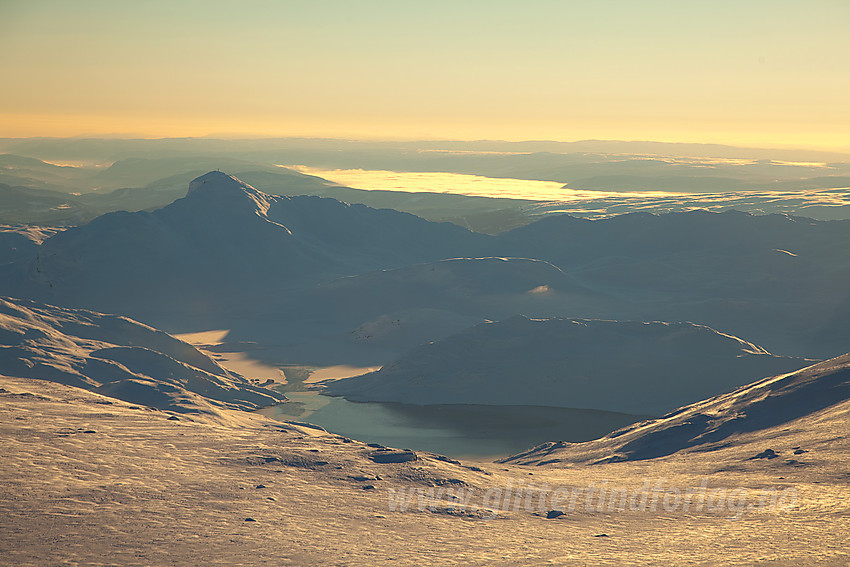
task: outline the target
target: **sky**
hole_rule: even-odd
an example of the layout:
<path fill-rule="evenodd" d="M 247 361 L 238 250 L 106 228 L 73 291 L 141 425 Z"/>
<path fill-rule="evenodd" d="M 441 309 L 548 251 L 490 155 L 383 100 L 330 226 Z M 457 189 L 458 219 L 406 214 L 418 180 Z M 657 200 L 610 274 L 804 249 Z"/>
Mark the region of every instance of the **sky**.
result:
<path fill-rule="evenodd" d="M 0 0 L 0 137 L 96 135 L 129 135 L 146 137 L 217 136 L 306 136 L 391 139 L 459 139 L 548 140 L 613 139 L 725 143 L 850 150 L 850 0 L 716 0 L 712 1 L 610 0 L 428 0 L 308 0 L 180 0 L 132 2 L 107 0 Z"/>

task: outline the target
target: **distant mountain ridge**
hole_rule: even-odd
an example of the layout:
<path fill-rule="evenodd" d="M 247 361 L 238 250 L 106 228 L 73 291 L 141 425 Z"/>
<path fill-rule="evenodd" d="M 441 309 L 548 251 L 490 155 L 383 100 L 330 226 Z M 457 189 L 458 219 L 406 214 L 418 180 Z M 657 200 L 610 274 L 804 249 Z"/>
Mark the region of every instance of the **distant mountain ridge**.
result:
<path fill-rule="evenodd" d="M 409 262 L 441 259 L 477 245 L 483 236 L 449 223 L 432 223 L 406 213 L 345 204 L 329 198 L 269 196 L 222 172 L 211 172 L 194 180 L 187 196 L 155 212 L 119 212 L 103 215 L 86 225 L 70 229 L 44 242 L 34 260 L 12 272 L 7 293 L 74 306 L 139 315 L 153 312 L 202 316 L 216 311 L 253 312 L 262 307 L 260 297 L 268 299 L 300 285 L 369 270 L 399 266 Z"/>
<path fill-rule="evenodd" d="M 503 255 L 532 257 L 548 261 L 571 274 L 581 284 L 627 300 L 631 305 L 604 317 L 625 319 L 699 322 L 758 342 L 776 353 L 827 358 L 844 352 L 850 338 L 850 326 L 846 322 L 850 313 L 850 221 L 822 221 L 785 215 L 754 215 L 733 211 L 722 213 L 694 211 L 661 215 L 634 213 L 592 221 L 563 215 L 548 217 L 498 236 L 498 248 Z"/>
<path fill-rule="evenodd" d="M 774 356 L 754 344 L 704 326 L 686 323 L 610 321 L 563 318 L 534 319 L 518 316 L 503 321 L 481 324 L 415 349 L 375 372 L 335 382 L 326 387 L 328 393 L 356 401 L 380 401 L 422 404 L 471 403 L 502 405 L 555 405 L 563 407 L 604 410 L 639 415 L 660 415 L 685 404 L 748 382 L 755 376 L 795 370 L 809 364 L 804 360 Z"/>
<path fill-rule="evenodd" d="M 389 294 L 378 298 L 387 309 L 347 323 L 347 332 L 422 303 L 413 292 L 428 275 L 412 265 L 458 258 L 526 258 L 530 269 L 546 265 L 563 274 L 554 280 L 570 283 L 586 301 L 557 302 L 558 288 L 523 303 L 506 299 L 505 309 L 469 309 L 488 293 L 481 283 L 492 277 L 513 278 L 505 268 L 488 275 L 481 263 L 468 276 L 480 280 L 467 295 L 419 308 L 445 310 L 446 330 L 472 318 L 501 319 L 516 314 L 652 321 L 693 321 L 751 340 L 774 352 L 822 359 L 844 352 L 850 337 L 850 246 L 850 221 L 817 221 L 801 217 L 696 211 L 660 215 L 637 213 L 591 221 L 561 214 L 494 236 L 475 233 L 448 223 L 433 223 L 406 213 L 343 203 L 331 198 L 271 195 L 215 170 L 192 181 L 192 192 L 155 212 L 119 212 L 100 216 L 86 225 L 64 231 L 25 252 L 10 254 L 0 269 L 0 293 L 61 304 L 127 314 L 172 329 L 217 328 L 222 319 L 304 316 L 302 305 L 326 306 L 339 301 L 344 287 L 368 300 L 365 273 L 393 268 L 400 271 L 370 277 Z M 467 285 L 448 277 L 423 293 L 449 298 L 438 286 Z M 341 277 L 362 275 L 355 281 L 314 288 Z M 427 337 L 429 333 L 412 332 L 410 337 Z"/>

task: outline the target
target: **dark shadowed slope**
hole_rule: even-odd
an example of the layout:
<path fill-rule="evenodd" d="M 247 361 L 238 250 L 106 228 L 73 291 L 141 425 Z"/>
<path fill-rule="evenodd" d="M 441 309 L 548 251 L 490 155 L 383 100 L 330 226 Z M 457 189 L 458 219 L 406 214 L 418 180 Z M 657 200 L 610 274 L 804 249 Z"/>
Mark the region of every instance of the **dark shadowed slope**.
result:
<path fill-rule="evenodd" d="M 693 321 L 746 338 L 780 354 L 824 358 L 844 352 L 850 337 L 850 221 L 823 222 L 781 215 L 760 216 L 732 212 L 719 214 L 698 211 L 665 215 L 633 214 L 593 222 L 565 216 L 548 218 L 494 238 L 474 233 L 454 225 L 432 223 L 408 214 L 342 203 L 331 198 L 270 196 L 218 171 L 198 178 L 187 196 L 154 213 L 111 213 L 45 241 L 34 260 L 0 267 L 0 293 L 67 305 L 128 314 L 176 330 L 237 327 L 235 319 L 272 313 L 273 320 L 294 319 L 334 320 L 332 333 L 349 332 L 384 317 L 421 308 L 449 312 L 449 330 L 459 329 L 459 318 L 500 319 L 516 313 L 625 320 Z M 297 294 L 310 286 L 344 276 L 453 258 L 479 256 L 533 258 L 543 261 L 529 264 L 529 281 L 538 266 L 558 266 L 586 301 L 563 300 L 561 291 L 500 298 L 483 287 L 468 286 L 459 274 L 437 282 L 420 266 Z M 327 306 L 349 303 L 336 310 L 358 314 L 342 322 Z M 491 278 L 514 281 L 503 269 Z M 423 333 L 416 340 L 433 340 L 440 335 Z M 444 298 L 429 305 L 418 296 Z M 480 264 L 473 271 L 488 278 Z M 413 339 L 398 346 L 410 349 Z M 432 287 L 423 290 L 418 279 Z"/>
<path fill-rule="evenodd" d="M 526 464 L 582 462 L 588 463 L 651 459 L 666 456 L 683 450 L 710 451 L 734 446 L 742 436 L 752 433 L 766 440 L 780 433 L 811 430 L 817 430 L 821 437 L 842 439 L 846 437 L 850 423 L 850 355 L 844 355 L 791 373 L 767 378 L 724 394 L 682 408 L 660 419 L 640 423 L 614 432 L 598 440 L 580 444 L 560 443 L 547 443 L 510 458 L 505 461 Z M 767 459 L 774 457 L 772 450 L 756 456 Z M 807 419 L 815 423 L 804 426 L 797 421 Z"/>
<path fill-rule="evenodd" d="M 758 346 L 703 326 L 689 323 L 647 323 L 553 318 L 541 319 L 515 317 L 504 321 L 479 325 L 436 342 L 419 347 L 376 372 L 336 382 L 328 387 L 328 393 L 359 401 L 393 401 L 420 404 L 455 403 L 544 405 L 613 411 L 643 415 L 659 415 L 679 406 L 745 383 L 753 376 L 789 371 L 805 365 L 803 360 L 773 356 Z"/>
<path fill-rule="evenodd" d="M 35 261 L 8 271 L 3 292 L 69 305 L 126 313 L 161 320 L 179 316 L 202 318 L 211 314 L 247 314 L 263 312 L 269 299 L 301 285 L 343 275 L 457 255 L 457 251 L 476 246 L 483 237 L 455 225 L 432 223 L 408 214 L 347 204 L 326 198 L 269 196 L 221 172 L 211 172 L 194 180 L 186 197 L 152 213 L 113 213 L 101 216 L 85 226 L 73 228 L 44 242 Z"/>
<path fill-rule="evenodd" d="M 632 302 L 630 308 L 606 317 L 652 320 L 695 321 L 756 341 L 772 351 L 801 356 L 831 357 L 845 352 L 850 330 L 846 322 L 850 311 L 850 221 L 821 221 L 783 215 L 756 216 L 732 211 L 723 214 L 696 211 L 663 215 L 631 214 L 592 222 L 567 216 L 549 217 L 499 236 L 501 254 L 540 258 L 567 270 L 582 283 Z"/>
<path fill-rule="evenodd" d="M 581 264 L 601 256 L 623 256 L 639 258 L 663 257 L 674 254 L 715 253 L 755 253 L 767 249 L 782 249 L 805 255 L 819 252 L 828 257 L 839 252 L 832 249 L 822 250 L 822 245 L 850 236 L 850 221 L 819 221 L 808 218 L 783 215 L 768 215 L 758 216 L 736 211 L 717 213 L 697 210 L 692 212 L 657 215 L 646 213 L 633 213 L 597 220 L 580 219 L 569 215 L 550 216 L 502 235 L 500 239 L 507 249 L 514 249 L 518 252 L 533 247 L 539 256 L 566 265 Z"/>
<path fill-rule="evenodd" d="M 609 299 L 580 286 L 567 274 L 549 263 L 532 259 L 487 257 L 483 258 L 457 258 L 365 273 L 319 284 L 283 298 L 271 309 L 280 316 L 272 320 L 235 325 L 228 336 L 228 341 L 258 341 L 279 345 L 280 358 L 319 366 L 344 363 L 366 366 L 384 363 L 421 344 L 436 340 L 485 320 L 500 319 L 519 314 L 548 315 L 554 313 L 593 316 Z M 273 354 L 267 351 L 256 356 Z"/>
<path fill-rule="evenodd" d="M 0 225 L 0 266 L 17 262 L 27 262 L 36 256 L 40 243 L 64 229 L 21 224 L 9 225 Z"/>

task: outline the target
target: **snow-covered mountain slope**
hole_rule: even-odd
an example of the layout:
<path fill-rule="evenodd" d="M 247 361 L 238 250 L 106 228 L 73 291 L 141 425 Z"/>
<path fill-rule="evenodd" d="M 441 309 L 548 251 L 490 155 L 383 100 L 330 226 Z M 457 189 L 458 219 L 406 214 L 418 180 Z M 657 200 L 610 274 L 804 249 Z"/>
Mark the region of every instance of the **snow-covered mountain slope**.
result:
<path fill-rule="evenodd" d="M 264 311 L 268 300 L 300 285 L 344 275 L 453 256 L 465 248 L 473 248 L 483 237 L 455 225 L 432 223 L 409 214 L 350 205 L 328 198 L 270 196 L 227 175 L 216 170 L 194 180 L 186 197 L 154 212 L 110 213 L 46 240 L 33 262 L 7 271 L 2 292 L 67 305 L 125 313 L 138 317 L 158 312 L 151 320 L 226 313 L 242 315 Z"/>
<path fill-rule="evenodd" d="M 5 374 L 52 381 L 83 388 L 131 402 L 176 412 L 214 414 L 217 408 L 249 410 L 281 402 L 286 399 L 281 394 L 253 384 L 239 375 L 226 370 L 195 348 L 165 333 L 124 317 L 51 306 L 24 300 L 0 298 L 0 366 Z"/>
<path fill-rule="evenodd" d="M 801 445 L 827 447 L 837 440 L 846 444 L 846 434 L 850 425 L 850 355 L 844 355 L 790 373 L 766 378 L 729 392 L 684 407 L 659 419 L 639 423 L 616 431 L 598 440 L 581 443 L 547 443 L 505 460 L 520 464 L 595 463 L 650 459 L 667 456 L 680 451 L 702 453 L 755 443 L 765 450 L 752 454 L 751 459 L 780 460 L 783 466 L 805 466 L 810 457 Z"/>
<path fill-rule="evenodd" d="M 15 225 L 0 225 L 0 266 L 11 263 L 28 261 L 37 254 L 39 245 L 46 239 L 63 230 L 58 228 L 19 224 Z"/>
<path fill-rule="evenodd" d="M 753 376 L 787 372 L 806 365 L 805 360 L 774 356 L 754 344 L 700 325 L 688 323 L 630 322 L 557 318 L 535 319 L 519 316 L 499 322 L 482 324 L 430 344 L 422 345 L 378 371 L 330 384 L 327 393 L 358 401 L 393 401 L 418 404 L 454 403 L 543 405 L 614 411 L 640 415 L 660 415 L 675 408 L 749 382 Z"/>

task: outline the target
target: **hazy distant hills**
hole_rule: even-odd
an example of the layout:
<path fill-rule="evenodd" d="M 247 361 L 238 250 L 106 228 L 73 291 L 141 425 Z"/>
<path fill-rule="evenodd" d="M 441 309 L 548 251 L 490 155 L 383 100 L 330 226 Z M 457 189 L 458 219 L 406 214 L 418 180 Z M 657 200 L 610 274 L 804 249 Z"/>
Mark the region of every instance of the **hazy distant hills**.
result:
<path fill-rule="evenodd" d="M 328 168 L 356 168 L 398 171 L 435 171 L 544 180 L 583 185 L 583 181 L 601 176 L 635 176 L 626 188 L 665 190 L 650 179 L 679 178 L 676 191 L 700 191 L 700 183 L 716 184 L 709 189 L 741 190 L 754 189 L 777 180 L 801 180 L 800 188 L 812 186 L 804 181 L 812 178 L 850 175 L 850 154 L 812 150 L 743 148 L 713 144 L 664 143 L 641 141 L 587 140 L 575 142 L 535 141 L 516 142 L 494 141 L 430 141 L 384 142 L 301 138 L 279 139 L 230 140 L 206 138 L 174 139 L 155 140 L 87 139 L 38 139 L 0 140 L 3 151 L 52 161 L 82 159 L 113 162 L 130 157 L 161 158 L 212 156 L 273 164 L 302 164 Z M 846 187 L 838 181 L 823 186 Z M 689 177 L 695 180 L 693 187 L 689 187 Z M 593 187 L 612 189 L 611 185 Z"/>
<path fill-rule="evenodd" d="M 773 356 L 758 346 L 703 326 L 686 323 L 650 323 L 557 318 L 539 319 L 515 317 L 503 321 L 482 324 L 417 348 L 378 371 L 329 384 L 327 392 L 357 401 L 387 401 L 421 404 L 473 403 L 503 405 L 550 405 L 586 409 L 596 409 L 641 415 L 660 415 L 687 403 L 751 382 L 752 377 L 795 370 L 807 364 L 804 360 Z"/>
<path fill-rule="evenodd" d="M 693 143 L 673 143 L 650 141 L 600 140 L 596 139 L 566 142 L 548 140 L 532 141 L 479 140 L 473 141 L 442 140 L 378 141 L 317 138 L 299 138 L 233 139 L 204 137 L 199 138 L 128 139 L 110 138 L 0 138 L 0 147 L 3 151 L 50 160 L 91 159 L 105 161 L 114 161 L 128 156 L 169 157 L 176 155 L 222 155 L 239 156 L 245 159 L 266 159 L 283 154 L 303 158 L 336 158 L 340 166 L 349 167 L 347 160 L 359 159 L 360 168 L 368 158 L 391 160 L 402 157 L 428 159 L 444 154 L 454 155 L 521 154 L 546 153 L 559 155 L 604 154 L 619 156 L 629 155 L 715 158 L 746 160 L 778 160 L 820 162 L 838 162 L 850 160 L 850 152 L 834 152 L 814 150 L 739 147 L 717 144 Z"/>
<path fill-rule="evenodd" d="M 850 412 L 850 355 L 844 355 L 788 374 L 767 377 L 730 392 L 689 405 L 659 419 L 640 423 L 615 431 L 600 439 L 583 443 L 546 443 L 504 461 L 522 464 L 595 463 L 650 459 L 666 456 L 681 451 L 715 451 L 754 441 L 758 443 L 759 453 L 751 453 L 750 459 L 778 460 L 781 467 L 805 467 L 821 459 L 820 455 L 806 454 L 818 448 L 828 449 L 836 439 L 844 439 Z M 800 448 L 800 441 L 805 441 L 806 448 Z"/>
<path fill-rule="evenodd" d="M 189 155 L 149 157 L 124 157 L 105 167 L 88 165 L 79 167 L 57 166 L 32 158 L 0 153 L 0 223 L 18 224 L 23 223 L 58 226 L 78 226 L 108 212 L 156 210 L 184 196 L 189 181 L 209 171 L 225 169 L 241 180 L 270 194 L 291 196 L 308 195 L 334 198 L 345 202 L 363 204 L 376 208 L 389 208 L 413 214 L 437 222 L 451 222 L 476 231 L 495 233 L 531 222 L 528 210 L 536 201 L 421 192 L 374 191 L 345 187 L 321 178 L 271 164 L 213 155 Z"/>
<path fill-rule="evenodd" d="M 219 313 L 262 312 L 263 302 L 296 286 L 344 275 L 447 257 L 474 246 L 484 237 L 452 224 L 436 224 L 398 211 L 373 209 L 315 197 L 283 197 L 266 195 L 223 173 L 212 172 L 193 181 L 188 196 L 154 212 L 111 213 L 47 239 L 34 260 L 9 270 L 8 293 L 72 305 L 137 315 L 141 313 L 174 314 L 173 319 Z"/>
<path fill-rule="evenodd" d="M 100 139 L 0 139 L 0 171 L 0 182 L 12 187 L 54 191 L 69 194 L 67 203 L 83 212 L 55 208 L 47 214 L 19 209 L 8 215 L 0 208 L 0 223 L 40 222 L 65 225 L 82 224 L 97 215 L 116 210 L 150 210 L 164 206 L 181 195 L 187 182 L 208 170 L 223 169 L 270 194 L 326 196 L 379 208 L 394 208 L 436 221 L 448 221 L 492 234 L 528 223 L 536 216 L 562 210 L 592 219 L 635 211 L 666 212 L 705 208 L 718 211 L 733 208 L 761 214 L 773 212 L 804 215 L 824 219 L 850 218 L 850 155 L 832 152 L 742 148 L 715 145 L 591 140 L 569 143 L 550 142 L 450 141 L 378 142 L 308 139 L 227 140 L 211 139 L 142 140 Z M 278 164 L 305 165 L 322 169 L 371 169 L 404 172 L 445 172 L 564 183 L 564 201 L 550 202 L 530 196 L 526 199 L 494 199 L 428 192 L 368 191 L 348 188 L 282 168 Z"/>
<path fill-rule="evenodd" d="M 0 184 L 6 184 L 40 190 L 49 190 L 64 193 L 70 193 L 86 185 L 85 178 L 89 176 L 90 172 L 78 168 L 67 166 L 59 166 L 30 157 L 11 154 L 0 154 Z"/>
<path fill-rule="evenodd" d="M 239 375 L 225 370 L 214 361 L 191 346 L 167 334 L 127 318 L 88 311 L 63 308 L 22 300 L 0 297 L 0 363 L 4 374 L 52 381 L 95 391 L 130 402 L 181 413 L 215 414 L 216 408 L 251 409 L 282 402 L 285 398 L 276 392 L 254 385 Z"/>
<path fill-rule="evenodd" d="M 80 202 L 76 197 L 57 191 L 20 186 L 12 186 L 5 183 L 0 183 L 0 223 L 45 225 L 80 224 L 86 222 L 95 216 L 84 203 Z"/>
<path fill-rule="evenodd" d="M 86 166 L 82 167 L 58 166 L 32 158 L 0 153 L 0 222 L 63 225 L 80 225 L 108 212 L 150 210 L 160 208 L 185 195 L 186 187 L 191 180 L 209 171 L 224 168 L 246 174 L 246 177 L 261 179 L 273 188 L 285 188 L 285 194 L 295 195 L 316 193 L 337 185 L 325 180 L 283 168 L 220 156 L 129 157 L 116 161 L 107 167 Z"/>

